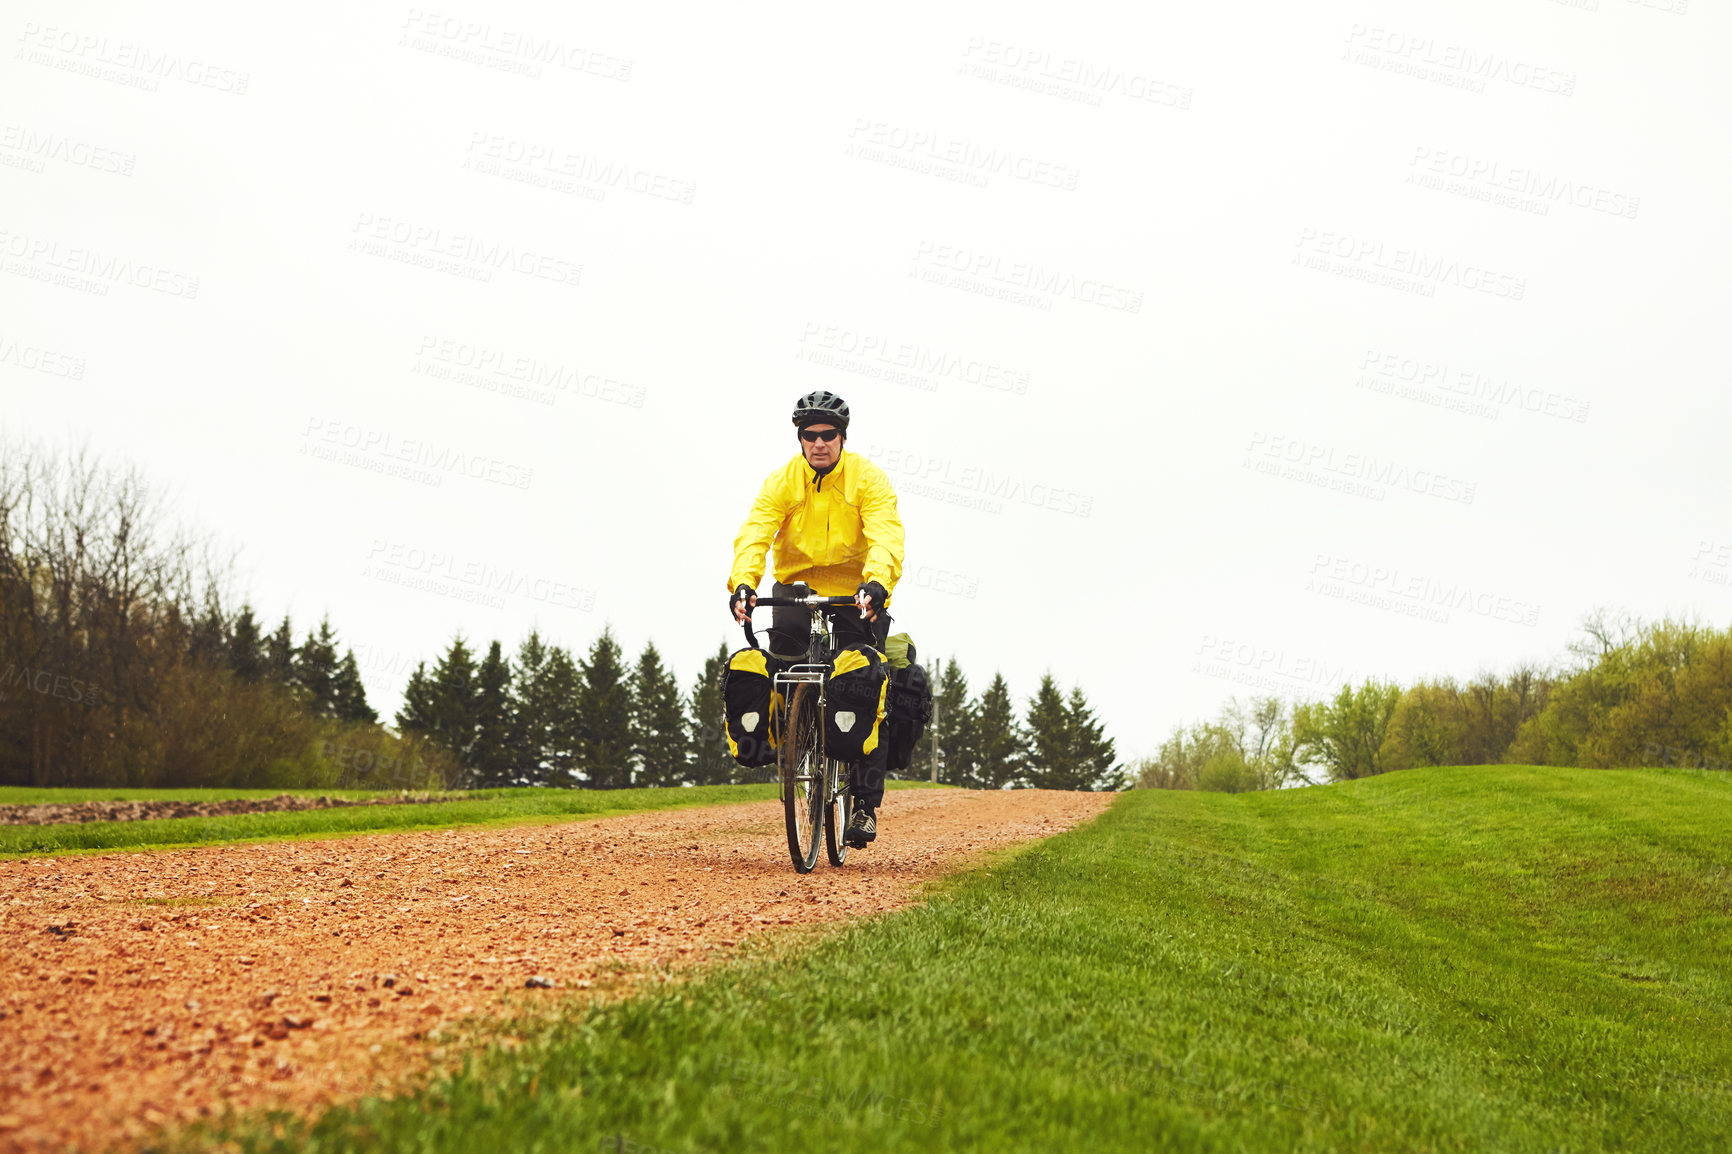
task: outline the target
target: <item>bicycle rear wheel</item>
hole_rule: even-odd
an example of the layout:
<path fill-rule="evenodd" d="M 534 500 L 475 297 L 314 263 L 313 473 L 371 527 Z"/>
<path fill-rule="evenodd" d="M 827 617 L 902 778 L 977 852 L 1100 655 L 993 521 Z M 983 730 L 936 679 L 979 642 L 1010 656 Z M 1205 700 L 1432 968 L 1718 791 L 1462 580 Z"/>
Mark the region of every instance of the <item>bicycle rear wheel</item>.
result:
<path fill-rule="evenodd" d="M 820 842 L 819 827 L 825 809 L 827 778 L 823 753 L 821 712 L 816 684 L 799 684 L 784 704 L 778 762 L 790 857 L 798 873 L 809 873 L 816 865 Z"/>
<path fill-rule="evenodd" d="M 843 778 L 846 771 L 842 764 L 832 759 L 827 759 L 827 803 L 824 807 L 824 841 L 829 864 L 840 867 L 845 863 L 849 847 L 845 840 L 845 833 L 852 809 L 851 795 Z"/>

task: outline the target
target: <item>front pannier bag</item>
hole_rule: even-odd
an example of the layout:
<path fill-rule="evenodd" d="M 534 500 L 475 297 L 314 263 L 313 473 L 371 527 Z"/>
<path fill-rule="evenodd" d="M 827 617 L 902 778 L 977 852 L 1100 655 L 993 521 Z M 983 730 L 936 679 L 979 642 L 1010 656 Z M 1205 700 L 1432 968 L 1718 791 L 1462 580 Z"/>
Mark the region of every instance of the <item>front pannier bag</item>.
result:
<path fill-rule="evenodd" d="M 826 691 L 826 756 L 845 762 L 856 762 L 876 750 L 887 705 L 888 669 L 882 655 L 867 645 L 842 650 L 835 658 Z"/>
<path fill-rule="evenodd" d="M 747 648 L 730 655 L 723 679 L 726 732 L 730 753 L 740 765 L 753 768 L 771 765 L 776 761 L 776 738 L 773 732 L 773 683 L 766 653 L 761 649 Z"/>

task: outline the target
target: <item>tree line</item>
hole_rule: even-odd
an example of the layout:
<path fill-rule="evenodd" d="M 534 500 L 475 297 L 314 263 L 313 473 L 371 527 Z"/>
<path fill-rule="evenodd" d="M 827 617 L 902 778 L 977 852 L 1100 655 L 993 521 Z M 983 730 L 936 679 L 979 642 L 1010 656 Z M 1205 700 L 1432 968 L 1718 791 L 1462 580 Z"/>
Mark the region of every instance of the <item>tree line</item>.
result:
<path fill-rule="evenodd" d="M 1127 781 L 1117 759 L 1114 739 L 1108 738 L 1080 686 L 1063 693 L 1051 673 L 1045 674 L 1019 717 L 1006 679 L 997 672 L 979 695 L 971 697 L 967 680 L 954 657 L 933 668 L 935 719 L 917 749 L 910 775 L 925 779 L 935 743 L 938 748 L 938 781 L 957 786 L 988 789 L 1023 787 L 1095 791 L 1121 789 Z"/>
<path fill-rule="evenodd" d="M 772 780 L 774 770 L 741 768 L 731 759 L 723 730 L 721 683 L 729 654 L 725 643 L 709 658 L 684 694 L 652 641 L 630 662 L 610 630 L 604 630 L 580 656 L 531 632 L 509 657 L 500 641 L 492 641 L 481 655 L 459 634 L 431 668 L 419 664 L 411 676 L 396 723 L 400 731 L 433 741 L 457 758 L 474 786 L 537 786 L 607 788 L 717 784 Z M 925 779 L 937 744 L 940 782 L 979 788 L 1111 789 L 1123 784 L 1113 747 L 1079 687 L 1064 695 L 1048 674 L 1019 717 L 1004 677 L 997 674 L 980 698 L 973 698 L 955 659 L 946 663 L 936 685 L 937 722 L 928 728 L 906 776 Z"/>
<path fill-rule="evenodd" d="M 1506 674 L 1485 674 L 1462 683 L 1449 677 L 1424 679 L 1406 687 L 1379 678 L 1342 686 L 1331 698 L 1290 707 L 1276 697 L 1229 703 L 1215 720 L 1178 727 L 1154 755 L 1137 763 L 1137 784 L 1145 787 L 1214 789 L 1235 792 L 1316 780 L 1350 780 L 1401 769 L 1439 765 L 1520 764 L 1609 768 L 1670 765 L 1732 770 L 1732 630 L 1669 617 L 1649 622 L 1628 613 L 1597 609 L 1585 618 L 1580 636 L 1557 668 L 1521 666 Z"/>
<path fill-rule="evenodd" d="M 296 643 L 289 620 L 265 636 L 249 608 L 228 609 L 227 572 L 211 541 L 170 523 L 162 500 L 136 470 L 112 468 L 85 452 L 57 453 L 10 439 L 0 446 L 0 784 L 37 786 L 274 787 L 334 785 L 355 766 L 414 766 L 400 775 L 404 786 L 440 785 L 456 767 L 442 751 L 385 731 L 369 707 L 352 651 L 339 658 L 337 641 L 328 621 Z"/>
<path fill-rule="evenodd" d="M 652 643 L 630 664 L 610 630 L 602 633 L 580 657 L 532 631 L 509 657 L 495 641 L 478 654 L 459 636 L 432 666 L 416 667 L 391 730 L 369 705 L 357 661 L 327 618 L 298 638 L 288 616 L 267 632 L 253 608 L 229 593 L 229 569 L 212 541 L 171 521 L 163 499 L 136 469 L 111 467 L 84 451 L 59 452 L 12 438 L 0 439 L 0 785 L 162 788 L 446 788 L 462 786 L 672 786 L 770 779 L 768 770 L 742 771 L 727 753 L 720 682 L 729 651 L 721 645 L 683 692 Z M 1001 676 L 975 699 L 954 659 L 935 680 L 940 719 L 923 740 L 909 776 L 926 777 L 937 741 L 941 782 L 982 787 L 1114 788 L 1122 779 L 1112 744 L 1078 687 L 1063 695 L 1049 675 L 1020 712 Z"/>

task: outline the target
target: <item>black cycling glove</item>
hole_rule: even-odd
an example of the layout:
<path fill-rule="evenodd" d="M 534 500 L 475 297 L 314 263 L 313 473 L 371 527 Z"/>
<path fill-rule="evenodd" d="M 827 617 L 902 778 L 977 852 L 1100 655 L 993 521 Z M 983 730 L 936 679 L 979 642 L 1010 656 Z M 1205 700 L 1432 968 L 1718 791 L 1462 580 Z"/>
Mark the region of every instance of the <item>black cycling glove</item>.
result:
<path fill-rule="evenodd" d="M 728 607 L 731 615 L 735 613 L 736 607 L 742 603 L 749 609 L 751 605 L 751 599 L 756 596 L 756 591 L 747 584 L 741 583 L 730 597 Z"/>
<path fill-rule="evenodd" d="M 869 599 L 871 608 L 874 613 L 885 610 L 889 599 L 889 595 L 883 586 L 878 581 L 869 581 L 861 584 L 858 588 L 856 594 L 857 601 L 862 595 Z"/>

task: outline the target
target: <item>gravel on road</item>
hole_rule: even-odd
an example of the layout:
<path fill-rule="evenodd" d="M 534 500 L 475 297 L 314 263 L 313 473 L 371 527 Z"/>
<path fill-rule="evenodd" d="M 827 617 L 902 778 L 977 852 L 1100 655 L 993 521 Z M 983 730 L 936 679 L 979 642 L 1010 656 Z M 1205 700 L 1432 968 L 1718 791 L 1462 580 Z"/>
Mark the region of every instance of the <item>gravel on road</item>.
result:
<path fill-rule="evenodd" d="M 788 859 L 780 802 L 764 802 L 609 817 L 561 824 L 364 835 L 338 839 L 0 861 L 0 1150 L 101 1149 L 143 1139 L 158 1127 L 260 1105 L 310 1111 L 341 1098 L 385 1091 L 441 1059 L 455 1031 L 523 1011 L 525 999 L 550 999 L 615 981 L 665 977 L 679 965 L 724 956 L 745 937 L 783 927 L 877 915 L 918 901 L 923 883 L 988 850 L 1054 834 L 1101 813 L 1114 795 L 1044 791 L 908 790 L 891 793 L 880 811 L 879 842 L 851 854 L 848 865 L 796 876 Z"/>

